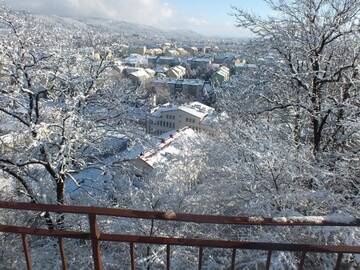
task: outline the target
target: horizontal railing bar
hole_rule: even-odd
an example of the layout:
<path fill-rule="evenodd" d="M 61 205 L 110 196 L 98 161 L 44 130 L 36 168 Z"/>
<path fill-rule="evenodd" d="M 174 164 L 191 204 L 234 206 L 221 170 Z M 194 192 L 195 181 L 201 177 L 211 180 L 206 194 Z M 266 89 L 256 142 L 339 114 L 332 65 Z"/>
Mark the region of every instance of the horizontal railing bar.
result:
<path fill-rule="evenodd" d="M 192 239 L 165 237 L 155 237 L 131 235 L 110 234 L 104 233 L 100 233 L 98 240 L 100 241 L 113 242 L 122 242 L 146 244 L 163 245 L 188 246 L 197 247 L 219 248 L 230 249 L 240 249 L 272 251 L 280 251 L 299 252 L 301 251 L 317 253 L 345 253 L 360 254 L 360 247 L 356 246 L 352 246 L 340 245 L 336 246 L 332 245 L 315 245 L 301 244 L 279 243 L 254 242 L 246 241 L 236 241 L 214 240 Z M 89 233 L 57 230 L 52 230 L 32 228 L 13 226 L 8 226 L 0 225 L 0 232 L 33 235 L 37 236 L 56 237 L 90 240 L 91 238 Z"/>
<path fill-rule="evenodd" d="M 356 246 L 336 245 L 316 245 L 300 244 L 261 242 L 239 241 L 211 240 L 193 239 L 158 237 L 128 235 L 110 234 L 100 234 L 99 240 L 113 242 L 131 242 L 144 244 L 165 245 L 200 247 L 214 248 L 233 249 L 240 249 L 272 251 L 280 251 L 299 252 L 303 251 L 317 253 L 345 253 L 360 254 L 360 247 Z"/>
<path fill-rule="evenodd" d="M 349 226 L 360 226 L 360 219 L 358 218 L 354 219 L 349 222 L 343 222 L 327 220 L 326 217 L 318 217 L 318 220 L 314 221 L 305 218 L 269 218 L 263 217 L 227 216 L 205 215 L 187 214 L 183 213 L 165 212 L 155 212 L 132 210 L 123 209 L 105 208 L 82 206 L 48 205 L 49 204 L 35 204 L 12 202 L 0 202 L 0 209 L 26 210 L 29 211 L 43 211 L 76 214 L 82 214 L 87 215 L 91 214 L 103 216 L 123 217 L 127 218 L 148 219 L 184 222 L 219 224 L 246 225 L 280 226 Z"/>
<path fill-rule="evenodd" d="M 71 231 L 55 230 L 51 230 L 35 228 L 32 228 L 16 226 L 0 225 L 0 232 L 5 233 L 23 234 L 39 236 L 50 237 L 59 237 L 64 238 L 79 239 L 90 240 L 90 233 L 80 232 Z"/>

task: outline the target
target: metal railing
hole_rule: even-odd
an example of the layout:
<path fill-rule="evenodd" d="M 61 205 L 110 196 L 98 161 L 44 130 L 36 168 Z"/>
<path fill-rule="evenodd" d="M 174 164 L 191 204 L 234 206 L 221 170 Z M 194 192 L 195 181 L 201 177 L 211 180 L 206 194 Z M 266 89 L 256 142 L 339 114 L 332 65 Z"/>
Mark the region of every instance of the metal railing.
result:
<path fill-rule="evenodd" d="M 237 241 L 194 239 L 167 237 L 155 237 L 136 235 L 112 234 L 101 232 L 98 227 L 97 216 L 119 217 L 139 219 L 183 222 L 217 224 L 243 225 L 256 226 L 329 226 L 360 227 L 360 219 L 354 219 L 350 222 L 333 221 L 325 218 L 315 221 L 305 218 L 301 219 L 246 217 L 213 216 L 209 215 L 179 214 L 171 212 L 154 212 L 92 207 L 36 204 L 9 202 L 0 202 L 0 209 L 20 210 L 87 215 L 89 222 L 90 231 L 86 232 L 80 231 L 70 231 L 55 229 L 45 229 L 26 227 L 4 225 L 0 225 L 0 232 L 7 233 L 21 234 L 26 264 L 28 270 L 32 270 L 32 263 L 27 235 L 31 235 L 58 238 L 60 256 L 63 270 L 67 270 L 67 262 L 64 249 L 64 238 L 90 240 L 92 245 L 92 253 L 95 270 L 102 270 L 103 268 L 100 246 L 100 241 L 129 243 L 131 264 L 131 269 L 134 270 L 136 266 L 135 244 L 145 244 L 166 245 L 166 269 L 170 269 L 171 255 L 171 246 L 186 246 L 198 248 L 198 269 L 202 269 L 204 248 L 215 248 L 228 249 L 232 250 L 230 269 L 235 269 L 236 263 L 236 250 L 256 250 L 267 251 L 266 269 L 270 268 L 272 255 L 273 251 L 297 252 L 301 252 L 301 256 L 298 269 L 303 269 L 307 253 L 328 253 L 337 254 L 337 259 L 335 265 L 336 270 L 340 269 L 341 262 L 344 254 L 360 254 L 360 246 L 336 245 L 317 245 L 286 243 L 256 242 L 246 241 Z"/>

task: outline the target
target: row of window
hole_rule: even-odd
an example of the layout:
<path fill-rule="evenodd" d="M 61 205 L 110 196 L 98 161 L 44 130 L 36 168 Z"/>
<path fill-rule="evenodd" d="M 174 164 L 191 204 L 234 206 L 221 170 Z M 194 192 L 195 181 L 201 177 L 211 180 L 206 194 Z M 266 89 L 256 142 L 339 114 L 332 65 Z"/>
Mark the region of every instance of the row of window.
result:
<path fill-rule="evenodd" d="M 157 124 L 159 126 L 170 128 L 175 128 L 175 123 L 164 121 L 158 121 Z"/>
<path fill-rule="evenodd" d="M 153 133 L 156 135 L 161 135 L 163 132 L 159 130 L 157 130 Z"/>
<path fill-rule="evenodd" d="M 166 119 L 170 119 L 174 120 L 175 119 L 175 115 L 166 115 Z"/>
<path fill-rule="evenodd" d="M 194 130 L 199 132 L 203 130 L 202 129 L 198 127 L 190 126 L 189 127 Z"/>
<path fill-rule="evenodd" d="M 190 118 L 186 118 L 186 122 L 191 123 L 195 123 L 195 120 Z"/>
<path fill-rule="evenodd" d="M 200 132 L 204 131 L 203 129 L 199 127 L 189 126 L 189 127 L 198 132 Z M 165 132 L 160 130 L 156 130 L 152 133 L 155 135 L 160 135 L 164 133 Z M 212 136 L 215 136 L 215 134 L 211 132 L 212 133 L 208 133 Z"/>

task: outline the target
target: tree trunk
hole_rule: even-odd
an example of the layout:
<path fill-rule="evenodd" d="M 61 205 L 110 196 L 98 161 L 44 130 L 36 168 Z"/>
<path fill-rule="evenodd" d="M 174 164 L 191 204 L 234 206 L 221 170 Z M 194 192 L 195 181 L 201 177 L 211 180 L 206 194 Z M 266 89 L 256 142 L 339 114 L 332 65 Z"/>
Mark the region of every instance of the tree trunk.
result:
<path fill-rule="evenodd" d="M 322 129 L 323 123 L 320 123 L 320 116 L 322 105 L 321 97 L 322 99 L 321 90 L 318 82 L 317 75 L 320 69 L 319 61 L 318 60 L 319 56 L 317 52 L 314 52 L 314 55 L 311 60 L 313 77 L 311 81 L 311 91 L 312 97 L 311 95 L 312 110 L 313 140 L 313 153 L 315 157 L 321 150 Z"/>
<path fill-rule="evenodd" d="M 64 182 L 64 175 L 60 175 L 57 181 L 56 186 L 57 202 L 59 205 L 63 205 L 65 203 L 65 199 Z M 59 213 L 59 214 L 56 221 L 57 225 L 59 228 L 63 228 L 64 226 L 64 220 L 65 218 L 63 213 Z"/>
<path fill-rule="evenodd" d="M 315 157 L 321 150 L 321 133 L 319 121 L 316 117 L 313 116 L 312 122 L 313 124 L 313 153 Z"/>
<path fill-rule="evenodd" d="M 300 145 L 301 133 L 301 126 L 300 122 L 301 118 L 300 114 L 300 110 L 299 108 L 295 108 L 294 125 L 294 129 L 293 134 L 295 143 L 298 149 Z"/>

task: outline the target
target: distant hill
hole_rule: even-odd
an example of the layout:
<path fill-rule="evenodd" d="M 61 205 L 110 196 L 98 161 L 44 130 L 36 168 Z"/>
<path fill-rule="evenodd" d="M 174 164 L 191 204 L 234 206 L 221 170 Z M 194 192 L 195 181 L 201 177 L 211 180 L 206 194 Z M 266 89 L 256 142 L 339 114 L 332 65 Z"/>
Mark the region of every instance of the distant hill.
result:
<path fill-rule="evenodd" d="M 164 30 L 157 28 L 151 26 L 120 21 L 108 19 L 98 18 L 79 18 L 78 20 L 88 25 L 96 27 L 102 27 L 109 30 L 127 35 L 137 35 L 154 36 L 163 37 L 167 39 L 204 39 L 205 37 L 193 31 L 187 30 Z"/>
<path fill-rule="evenodd" d="M 139 39 L 163 41 L 172 39 L 180 41 L 189 40 L 204 40 L 206 37 L 190 30 L 163 30 L 155 27 L 110 19 L 98 18 L 88 17 L 90 18 L 73 18 L 57 16 L 39 15 L 34 15 L 34 16 L 50 25 L 57 25 L 61 24 L 62 29 L 73 29 L 86 30 L 87 28 L 110 33 L 118 34 L 124 37 L 139 37 Z"/>

